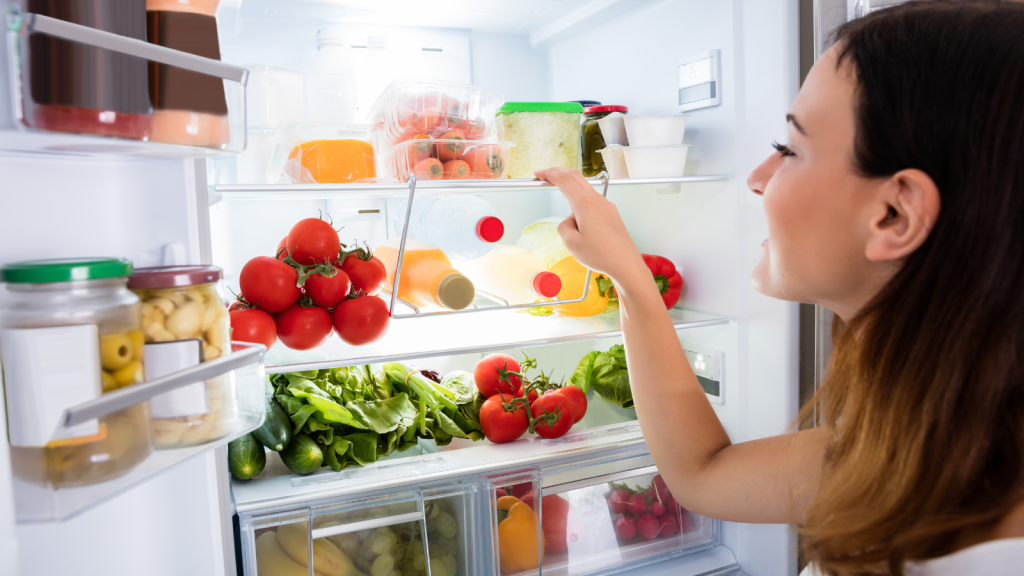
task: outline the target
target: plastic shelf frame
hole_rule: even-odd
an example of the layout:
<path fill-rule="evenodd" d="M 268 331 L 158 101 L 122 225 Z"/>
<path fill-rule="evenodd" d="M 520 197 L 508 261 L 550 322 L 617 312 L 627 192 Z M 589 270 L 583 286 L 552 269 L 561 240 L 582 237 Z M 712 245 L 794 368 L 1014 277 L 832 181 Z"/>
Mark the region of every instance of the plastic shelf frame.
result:
<path fill-rule="evenodd" d="M 8 53 L 11 87 L 13 124 L 16 130 L 0 130 L 0 148 L 19 151 L 68 155 L 97 155 L 171 157 L 201 157 L 240 152 L 246 148 L 246 86 L 249 70 L 219 61 L 34 13 L 23 13 L 14 5 L 6 13 Z M 227 109 L 227 138 L 214 137 L 214 142 L 188 143 L 168 143 L 151 141 L 147 134 L 137 139 L 82 133 L 48 131 L 36 121 L 37 105 L 32 96 L 30 35 L 41 34 L 134 57 L 144 61 L 153 62 L 216 78 L 222 81 Z M 182 129 L 180 140 L 197 142 L 191 125 Z"/>
<path fill-rule="evenodd" d="M 200 445 L 182 448 L 152 450 L 147 458 L 120 476 L 104 482 L 75 487 L 56 487 L 46 479 L 37 458 L 38 450 L 11 449 L 16 517 L 19 522 L 62 521 L 117 495 L 159 473 L 195 456 L 225 444 L 258 428 L 265 418 L 264 388 L 266 379 L 263 363 L 265 348 L 261 345 L 232 341 L 232 353 L 217 359 L 146 382 L 106 394 L 96 399 L 65 410 L 58 430 L 71 427 L 147 401 L 158 395 L 213 378 L 228 378 L 234 380 L 239 410 L 237 422 L 234 429 L 224 437 Z"/>

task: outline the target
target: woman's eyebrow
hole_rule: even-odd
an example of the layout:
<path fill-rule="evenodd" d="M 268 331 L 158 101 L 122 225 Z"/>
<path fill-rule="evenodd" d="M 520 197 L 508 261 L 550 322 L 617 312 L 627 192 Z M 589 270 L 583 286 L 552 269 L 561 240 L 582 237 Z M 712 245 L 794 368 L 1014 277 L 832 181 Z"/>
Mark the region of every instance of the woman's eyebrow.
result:
<path fill-rule="evenodd" d="M 786 117 L 787 122 L 791 123 L 796 129 L 799 132 L 806 137 L 806 133 L 800 124 L 792 114 L 787 114 Z"/>

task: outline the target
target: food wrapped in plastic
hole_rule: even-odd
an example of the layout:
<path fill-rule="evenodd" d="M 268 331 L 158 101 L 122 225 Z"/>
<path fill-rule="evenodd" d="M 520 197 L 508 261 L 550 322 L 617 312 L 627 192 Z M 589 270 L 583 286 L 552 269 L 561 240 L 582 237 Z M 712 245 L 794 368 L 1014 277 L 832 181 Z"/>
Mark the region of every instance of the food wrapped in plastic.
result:
<path fill-rule="evenodd" d="M 418 180 L 483 179 L 499 179 L 505 176 L 510 146 L 510 142 L 494 141 L 476 141 L 468 140 L 452 131 L 440 139 L 433 139 L 425 134 L 418 134 L 385 150 L 381 156 L 381 177 L 395 181 L 405 181 L 410 174 L 415 174 Z"/>
<path fill-rule="evenodd" d="M 581 161 L 580 126 L 581 106 L 577 103 L 541 102 L 512 102 L 504 104 L 499 110 L 496 123 L 499 139 L 515 144 L 510 153 L 506 177 L 534 179 L 534 171 L 555 167 L 579 169 Z"/>
<path fill-rule="evenodd" d="M 267 182 L 296 183 L 347 183 L 376 181 L 375 149 L 375 137 L 371 127 L 366 125 L 344 124 L 289 123 L 278 126 L 276 139 L 267 174 Z"/>
<path fill-rule="evenodd" d="M 381 131 L 381 145 L 392 146 L 407 139 L 412 135 L 423 133 L 432 138 L 443 138 L 446 132 L 455 131 L 468 140 L 484 139 L 493 133 L 495 113 L 505 98 L 497 91 L 466 84 L 436 81 L 415 80 L 395 82 L 387 86 L 375 103 L 370 113 L 371 120 Z"/>

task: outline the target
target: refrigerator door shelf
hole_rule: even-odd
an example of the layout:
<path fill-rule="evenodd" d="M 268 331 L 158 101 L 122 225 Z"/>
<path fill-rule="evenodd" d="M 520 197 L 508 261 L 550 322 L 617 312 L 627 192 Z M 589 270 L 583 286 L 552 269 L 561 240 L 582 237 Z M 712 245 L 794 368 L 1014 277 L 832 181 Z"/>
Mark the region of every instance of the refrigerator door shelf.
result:
<path fill-rule="evenodd" d="M 61 431 L 147 401 L 155 396 L 203 381 L 209 382 L 220 379 L 233 380 L 237 392 L 238 418 L 229 422 L 210 420 L 212 426 L 230 426 L 231 430 L 217 440 L 185 448 L 151 451 L 148 457 L 123 475 L 104 482 L 79 486 L 55 486 L 46 478 L 44 457 L 40 448 L 12 448 L 11 454 L 16 515 L 19 522 L 62 521 L 123 492 L 155 475 L 188 459 L 224 444 L 259 427 L 264 419 L 264 395 L 263 346 L 245 343 L 233 343 L 233 353 L 151 381 L 115 391 L 66 410 L 55 437 L 61 437 Z"/>
<path fill-rule="evenodd" d="M 11 90 L 13 122 L 3 121 L 0 125 L 11 124 L 14 129 L 0 130 L 0 151 L 62 155 L 100 156 L 199 157 L 241 152 L 246 146 L 246 105 L 245 90 L 248 74 L 246 69 L 166 47 L 37 14 L 23 14 L 13 9 L 7 14 L 8 28 L 7 56 Z M 219 84 L 223 86 L 223 94 L 211 93 L 207 101 L 194 103 L 197 87 L 189 85 L 186 99 L 195 110 L 162 109 L 158 119 L 150 109 L 126 111 L 93 109 L 88 106 L 114 106 L 107 102 L 93 103 L 90 94 L 61 94 L 52 104 L 37 101 L 33 94 L 32 38 L 37 36 L 56 38 L 99 49 L 99 57 L 116 53 L 131 56 L 128 60 L 141 65 L 144 80 L 146 67 L 153 73 L 156 65 L 179 72 L 178 80 L 213 78 L 204 86 L 220 92 Z M 94 78 L 92 83 L 56 83 L 64 88 L 72 85 L 81 92 L 102 91 L 114 78 Z M 58 60 L 46 62 L 46 70 L 62 70 L 59 57 L 73 57 L 62 51 L 52 51 Z M 96 73 L 117 74 L 102 66 L 95 66 Z M 84 103 L 71 105 L 74 96 Z M 144 92 L 149 89 L 143 84 L 137 88 Z M 64 67 L 76 66 L 69 60 Z"/>

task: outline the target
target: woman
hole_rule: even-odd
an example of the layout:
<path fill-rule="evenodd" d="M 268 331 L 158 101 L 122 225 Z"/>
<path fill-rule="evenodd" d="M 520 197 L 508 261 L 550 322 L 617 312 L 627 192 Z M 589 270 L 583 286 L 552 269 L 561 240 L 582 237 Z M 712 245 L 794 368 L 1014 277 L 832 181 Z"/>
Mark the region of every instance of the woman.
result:
<path fill-rule="evenodd" d="M 835 348 L 829 376 L 804 415 L 816 407 L 823 416 L 820 428 L 732 445 L 690 369 L 657 290 L 615 208 L 573 171 L 553 169 L 537 173 L 563 190 L 574 213 L 559 228 L 566 246 L 580 262 L 610 277 L 617 287 L 636 412 L 655 460 L 681 505 L 698 513 L 735 522 L 793 523 L 799 526 L 805 555 L 822 574 L 1024 574 L 1024 4 L 994 1 L 936 1 L 902 4 L 847 24 L 837 32 L 837 42 L 813 68 L 787 116 L 790 139 L 752 173 L 747 186 L 762 197 L 770 234 L 751 278 L 758 291 L 776 298 L 824 305 L 836 312 Z"/>

